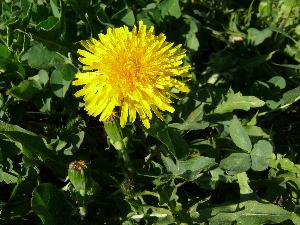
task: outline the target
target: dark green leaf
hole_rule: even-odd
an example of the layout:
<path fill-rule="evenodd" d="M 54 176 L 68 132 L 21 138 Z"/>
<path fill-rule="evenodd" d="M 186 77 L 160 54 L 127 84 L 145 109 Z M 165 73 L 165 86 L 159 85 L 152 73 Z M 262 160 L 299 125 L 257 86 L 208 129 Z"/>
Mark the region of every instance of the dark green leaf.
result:
<path fill-rule="evenodd" d="M 273 84 L 274 86 L 279 88 L 280 89 L 284 89 L 286 87 L 286 83 L 285 79 L 281 76 L 274 76 L 276 77 L 272 77 L 268 82 Z"/>
<path fill-rule="evenodd" d="M 236 93 L 234 93 L 230 89 L 226 97 L 226 100 L 222 102 L 222 103 L 218 105 L 214 112 L 217 113 L 221 113 L 219 114 L 235 111 L 233 110 L 239 109 L 247 111 L 251 109 L 249 108 L 254 108 L 261 107 L 266 103 L 254 96 L 243 96 L 240 92 Z"/>
<path fill-rule="evenodd" d="M 288 68 L 298 70 L 300 70 L 300 65 L 288 64 L 275 64 L 274 62 L 275 65 Z"/>
<path fill-rule="evenodd" d="M 238 118 L 235 116 L 234 116 L 230 124 L 229 128 L 229 132 L 233 142 L 240 148 L 249 152 L 251 151 L 252 147 L 251 141 L 247 133 L 247 132 L 240 122 Z"/>
<path fill-rule="evenodd" d="M 201 172 L 215 165 L 215 160 L 212 158 L 210 158 L 202 156 L 197 156 L 187 160 L 178 160 L 175 164 L 171 158 L 165 157 L 162 154 L 162 159 L 168 171 L 172 173 L 175 176 L 180 176 L 184 178 L 189 180 L 193 180 L 197 178 L 200 173 Z"/>
<path fill-rule="evenodd" d="M 0 60 L 6 60 L 6 59 L 10 58 L 11 54 L 10 50 L 4 45 L 2 44 L 0 44 Z M 1 61 L 0 62 L 1 64 Z"/>
<path fill-rule="evenodd" d="M 269 165 L 269 164 L 273 157 L 273 148 L 271 144 L 267 141 L 263 140 L 259 140 L 254 146 L 250 154 L 251 156 L 252 164 L 251 168 L 254 170 L 258 171 L 262 171 L 266 169 Z"/>
<path fill-rule="evenodd" d="M 104 25 L 109 26 L 113 26 L 109 16 L 107 15 L 105 11 L 106 7 L 106 5 L 100 5 L 100 6 L 96 13 L 96 16 L 99 22 Z"/>
<path fill-rule="evenodd" d="M 186 122 L 197 122 L 202 120 L 204 112 L 203 110 L 204 104 L 199 105 L 194 111 L 193 111 L 189 114 L 186 120 Z"/>
<path fill-rule="evenodd" d="M 69 203 L 66 198 L 64 193 L 57 189 L 51 184 L 43 183 L 45 184 L 41 184 L 34 190 L 32 200 L 32 208 L 34 212 L 38 215 L 44 225 L 58 225 L 75 224 L 71 220 L 71 215 L 72 209 Z"/>
<path fill-rule="evenodd" d="M 39 136 L 16 125 L 9 124 L 4 122 L 0 121 L 0 134 L 4 135 L 5 136 L 12 141 L 16 143 L 16 144 L 21 150 L 24 155 L 31 159 L 38 159 L 35 157 L 40 156 L 42 156 L 42 158 L 47 159 L 47 157 L 52 156 L 52 154 L 48 148 L 46 146 L 42 138 Z"/>
<path fill-rule="evenodd" d="M 260 137 L 265 138 L 269 138 L 269 136 L 261 127 L 255 126 L 246 126 L 245 128 L 247 132 L 247 133 L 249 136 Z"/>
<path fill-rule="evenodd" d="M 272 35 L 272 30 L 271 30 L 268 28 L 265 29 L 261 31 L 256 29 L 257 28 L 249 28 L 248 31 L 248 38 L 249 42 L 256 46 L 262 43 L 268 38 Z"/>
<path fill-rule="evenodd" d="M 34 80 L 26 80 L 24 81 L 23 81 L 18 85 L 11 88 L 8 92 L 11 95 L 19 99 L 26 100 L 30 100 L 31 98 L 42 90 L 42 87 L 39 82 L 38 82 Z"/>
<path fill-rule="evenodd" d="M 186 46 L 190 49 L 196 51 L 198 50 L 199 46 L 200 45 L 197 37 L 196 34 L 192 33 L 190 34 L 188 34 L 186 38 L 187 38 Z"/>
<path fill-rule="evenodd" d="M 245 195 L 247 195 L 253 193 L 253 191 L 249 185 L 248 182 L 249 184 L 249 179 L 246 173 L 247 172 L 237 173 L 237 178 L 240 190 L 240 194 Z"/>
<path fill-rule="evenodd" d="M 281 154 L 277 154 L 277 158 L 270 166 L 274 167 L 272 168 L 277 168 L 278 166 L 279 163 L 282 170 L 288 171 L 294 173 L 300 173 L 300 165 L 298 164 L 293 163 L 292 161 L 287 158 L 284 158 Z"/>
<path fill-rule="evenodd" d="M 300 86 L 297 87 L 288 91 L 284 93 L 282 98 L 281 100 L 281 104 L 283 108 L 287 107 L 294 103 L 300 99 Z"/>
<path fill-rule="evenodd" d="M 196 122 L 187 122 L 181 123 L 183 124 L 177 123 L 169 124 L 169 127 L 175 128 L 181 130 L 202 130 L 208 127 L 209 126 L 209 122 L 203 121 L 199 122 L 200 123 Z"/>
<path fill-rule="evenodd" d="M 50 0 L 50 5 L 52 10 L 52 14 L 57 18 L 60 18 L 61 16 L 60 10 L 59 8 L 59 4 L 60 0 Z"/>
<path fill-rule="evenodd" d="M 22 60 L 27 60 L 29 65 L 33 68 L 40 69 L 46 69 L 54 66 L 58 64 L 63 64 L 64 62 L 64 58 L 60 55 L 59 55 L 55 52 L 50 51 L 41 44 L 37 44 L 32 47 L 22 56 Z"/>
<path fill-rule="evenodd" d="M 221 168 L 227 171 L 231 174 L 235 174 L 239 173 L 244 172 L 250 169 L 251 165 L 251 162 L 250 155 L 246 153 L 232 153 L 232 154 L 225 158 L 226 159 L 221 160 L 220 165 Z"/>
<path fill-rule="evenodd" d="M 133 26 L 135 23 L 135 17 L 133 11 L 130 9 L 126 8 L 122 10 L 117 13 L 118 14 L 113 15 L 111 19 L 114 19 L 122 21 L 123 23 L 129 26 Z M 108 21 L 107 18 L 106 21 Z"/>
<path fill-rule="evenodd" d="M 218 212 L 217 214 L 215 210 L 213 210 L 212 215 L 216 215 L 209 220 L 211 224 L 217 225 L 230 224 L 235 221 L 239 224 L 243 225 L 250 224 L 261 224 L 280 223 L 296 216 L 295 214 L 288 211 L 284 209 L 279 206 L 269 203 L 261 203 L 254 201 L 247 201 L 236 205 L 236 209 L 239 209 L 239 211 L 233 210 L 235 211 L 227 211 L 226 206 L 217 208 Z"/>
<path fill-rule="evenodd" d="M 181 11 L 179 3 L 179 0 L 163 0 L 158 6 L 158 8 L 161 12 L 161 16 L 164 17 L 168 15 L 173 17 L 178 18 L 181 16 Z"/>
<path fill-rule="evenodd" d="M 150 129 L 146 130 L 150 133 L 149 134 L 161 141 L 176 158 L 179 159 L 186 157 L 188 153 L 188 145 L 183 137 L 177 132 L 173 129 L 168 127 L 165 123 L 157 119 L 152 119 L 152 123 Z"/>
<path fill-rule="evenodd" d="M 51 75 L 50 82 L 53 92 L 57 97 L 63 98 L 68 90 L 72 80 L 74 77 L 76 72 L 77 72 L 76 68 L 70 64 L 64 64 L 64 65 L 54 70 Z"/>
<path fill-rule="evenodd" d="M 39 110 L 41 112 L 50 112 L 51 110 L 51 103 L 52 99 L 50 95 L 48 94 L 44 94 L 46 95 L 36 97 L 34 100 L 34 102 L 36 106 Z"/>
<path fill-rule="evenodd" d="M 0 182 L 3 182 L 7 184 L 16 183 L 17 183 L 18 179 L 18 174 L 15 173 L 17 172 L 12 171 L 8 172 L 4 172 L 1 167 L 0 170 Z"/>
<path fill-rule="evenodd" d="M 59 22 L 59 19 L 57 17 L 51 16 L 49 17 L 45 20 L 39 23 L 36 27 L 37 29 L 46 30 L 44 31 L 49 31 L 53 29 L 58 26 Z"/>

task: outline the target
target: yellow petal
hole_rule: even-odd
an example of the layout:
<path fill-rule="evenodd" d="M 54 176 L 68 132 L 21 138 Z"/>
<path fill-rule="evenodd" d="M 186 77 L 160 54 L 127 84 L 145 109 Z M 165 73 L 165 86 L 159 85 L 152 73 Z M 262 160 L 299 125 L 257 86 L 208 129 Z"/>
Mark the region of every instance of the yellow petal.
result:
<path fill-rule="evenodd" d="M 128 102 L 125 100 L 123 103 L 121 110 L 120 123 L 121 127 L 124 127 L 127 122 L 128 114 Z"/>
<path fill-rule="evenodd" d="M 110 116 L 112 114 L 113 110 L 116 106 L 116 102 L 114 98 L 113 97 L 106 107 L 103 112 L 102 112 L 99 120 L 102 121 L 107 120 Z"/>

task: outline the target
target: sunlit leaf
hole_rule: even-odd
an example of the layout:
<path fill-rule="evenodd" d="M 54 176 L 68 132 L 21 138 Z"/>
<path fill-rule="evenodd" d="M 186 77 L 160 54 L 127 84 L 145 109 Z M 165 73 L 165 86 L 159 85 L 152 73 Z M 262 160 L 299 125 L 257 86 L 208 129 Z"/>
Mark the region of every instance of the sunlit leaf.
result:
<path fill-rule="evenodd" d="M 235 115 L 231 122 L 229 128 L 229 132 L 233 142 L 240 148 L 245 150 L 249 152 L 252 148 L 251 140 L 250 139 L 247 133 L 247 132 L 240 122 L 238 118 Z"/>
<path fill-rule="evenodd" d="M 267 28 L 261 31 L 255 28 L 250 28 L 246 31 L 248 31 L 248 38 L 249 42 L 255 46 L 256 46 L 262 43 L 268 38 L 272 35 L 272 30 L 271 30 Z"/>
<path fill-rule="evenodd" d="M 231 174 L 235 174 L 239 173 L 244 172 L 250 169 L 251 165 L 251 162 L 250 155 L 246 153 L 232 153 L 232 154 L 222 160 L 221 159 L 220 166 L 221 168 L 227 171 Z"/>
<path fill-rule="evenodd" d="M 222 102 L 222 103 L 218 105 L 214 112 L 217 113 L 222 113 L 231 112 L 238 109 L 247 111 L 251 109 L 249 108 L 255 108 L 262 107 L 265 103 L 265 102 L 254 96 L 243 96 L 240 92 L 236 93 L 234 93 L 231 91 L 229 91 L 226 97 L 226 100 Z"/>
<path fill-rule="evenodd" d="M 262 171 L 266 169 L 269 165 L 270 162 L 273 157 L 273 148 L 271 144 L 267 141 L 263 140 L 259 140 L 254 146 L 250 154 L 251 156 L 252 164 L 251 168 L 254 170 L 258 171 Z"/>

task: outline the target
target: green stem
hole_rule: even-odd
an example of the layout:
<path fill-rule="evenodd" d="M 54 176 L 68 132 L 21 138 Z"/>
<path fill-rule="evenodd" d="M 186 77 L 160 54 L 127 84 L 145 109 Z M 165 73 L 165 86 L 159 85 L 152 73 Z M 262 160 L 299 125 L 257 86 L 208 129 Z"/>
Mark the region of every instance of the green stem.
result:
<path fill-rule="evenodd" d="M 129 139 L 124 130 L 120 126 L 119 120 L 118 118 L 114 118 L 110 121 L 105 121 L 104 123 L 104 127 L 108 137 L 109 141 L 115 148 L 118 152 L 120 156 L 123 160 L 126 167 L 131 174 L 133 172 L 133 168 L 132 163 L 130 159 L 128 145 L 128 141 Z"/>
<path fill-rule="evenodd" d="M 129 172 L 131 173 L 133 172 L 133 168 L 128 152 L 128 150 L 124 148 L 125 149 L 120 150 L 120 152 L 124 161 L 124 163 Z"/>

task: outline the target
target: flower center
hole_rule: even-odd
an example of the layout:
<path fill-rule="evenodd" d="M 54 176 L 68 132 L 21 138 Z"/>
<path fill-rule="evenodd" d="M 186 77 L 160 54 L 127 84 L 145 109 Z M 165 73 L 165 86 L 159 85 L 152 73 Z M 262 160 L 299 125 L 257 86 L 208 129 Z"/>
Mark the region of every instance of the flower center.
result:
<path fill-rule="evenodd" d="M 132 79 L 139 77 L 137 76 L 140 71 L 140 66 L 137 64 L 140 64 L 136 61 L 128 60 L 130 61 L 126 61 L 122 66 L 122 70 L 125 76 Z"/>
<path fill-rule="evenodd" d="M 121 92 L 126 95 L 126 93 L 131 93 L 137 89 L 137 84 L 143 84 L 147 80 L 146 78 L 145 67 L 142 62 L 143 56 L 142 52 L 131 51 L 126 50 L 121 52 L 111 59 L 110 70 L 109 76 L 110 84 L 116 88 Z"/>

